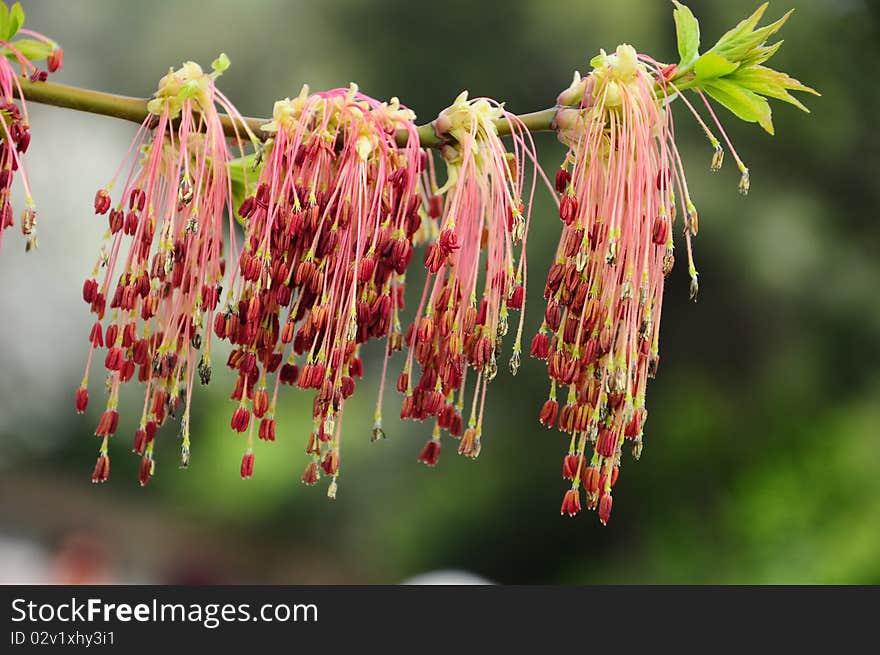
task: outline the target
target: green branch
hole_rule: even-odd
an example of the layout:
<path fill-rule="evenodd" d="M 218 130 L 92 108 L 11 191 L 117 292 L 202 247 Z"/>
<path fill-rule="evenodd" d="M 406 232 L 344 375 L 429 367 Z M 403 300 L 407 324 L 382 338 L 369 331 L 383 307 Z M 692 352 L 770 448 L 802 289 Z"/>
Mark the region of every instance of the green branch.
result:
<path fill-rule="evenodd" d="M 27 101 L 86 112 L 141 123 L 148 117 L 147 103 L 148 99 L 124 96 L 49 82 L 33 82 L 25 78 L 19 78 L 22 93 Z M 552 130 L 556 112 L 555 107 L 518 116 L 527 129 L 533 132 Z M 444 143 L 444 139 L 436 134 L 433 125 L 429 123 L 418 127 L 418 133 L 421 147 L 438 147 Z M 239 125 L 237 134 L 232 118 L 221 113 L 221 119 L 226 135 L 231 138 L 246 137 Z M 250 129 L 258 136 L 261 132 L 261 127 L 269 119 L 246 117 L 245 121 Z M 510 134 L 510 126 L 507 120 L 502 119 L 495 122 L 500 135 Z M 405 145 L 408 135 L 404 129 L 397 133 L 397 140 L 400 145 Z"/>

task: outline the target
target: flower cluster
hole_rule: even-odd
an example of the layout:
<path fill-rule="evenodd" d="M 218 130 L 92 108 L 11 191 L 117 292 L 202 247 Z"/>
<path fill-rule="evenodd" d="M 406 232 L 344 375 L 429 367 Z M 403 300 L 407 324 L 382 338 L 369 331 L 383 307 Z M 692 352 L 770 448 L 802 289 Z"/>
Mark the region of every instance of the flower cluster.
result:
<path fill-rule="evenodd" d="M 404 419 L 435 421 L 432 437 L 422 450 L 419 461 L 433 467 L 439 458 L 441 429 L 459 440 L 458 453 L 474 458 L 480 454 L 483 410 L 487 385 L 495 377 L 502 340 L 509 330 L 509 310 L 523 310 L 525 299 L 526 269 L 524 253 L 531 203 L 523 204 L 523 192 L 534 193 L 538 171 L 532 137 L 520 120 L 495 102 L 484 98 L 469 101 L 466 91 L 434 121 L 434 130 L 448 140 L 440 150 L 448 176 L 442 188 L 437 185 L 433 163 L 425 170 L 425 188 L 430 194 L 427 213 L 436 223 L 436 240 L 427 248 L 424 261 L 428 274 L 416 318 L 407 333 L 408 357 L 396 388 L 405 395 L 400 415 Z M 522 327 L 521 312 L 509 368 L 515 374 L 519 367 Z M 513 149 L 509 153 L 498 133 L 498 123 L 508 122 Z M 471 394 L 469 418 L 464 428 L 463 414 L 467 392 Z M 472 390 L 466 385 L 470 368 L 474 371 Z M 414 380 L 413 359 L 420 365 L 420 375 Z M 532 173 L 527 181 L 525 170 L 530 162 Z"/>
<path fill-rule="evenodd" d="M 0 57 L 0 247 L 2 243 L 4 231 L 15 224 L 14 211 L 10 200 L 12 183 L 15 172 L 19 174 L 25 197 L 25 206 L 20 217 L 20 229 L 26 240 L 25 248 L 29 251 L 37 246 L 36 227 L 36 208 L 24 164 L 24 156 L 30 144 L 31 136 L 27 110 L 14 64 L 18 64 L 23 76 L 30 77 L 31 81 L 46 81 L 49 72 L 55 72 L 61 68 L 63 61 L 63 50 L 47 37 L 27 29 L 5 28 L 14 33 L 31 38 L 10 43 L 11 36 L 1 37 L 0 44 L 3 51 Z M 19 4 L 13 6 L 12 17 L 5 11 L 7 21 L 17 20 L 19 25 L 24 18 Z M 30 59 L 46 58 L 47 70 L 38 69 Z M 20 18 L 15 18 L 16 11 L 20 14 Z M 14 101 L 17 96 L 20 106 Z"/>
<path fill-rule="evenodd" d="M 75 406 L 80 413 L 87 408 L 89 371 L 95 351 L 104 348 L 109 398 L 94 434 L 103 438 L 92 481 L 103 482 L 109 474 L 108 442 L 118 429 L 120 386 L 136 377 L 146 388 L 133 450 L 141 456 L 140 484 L 152 477 L 156 432 L 169 416 L 181 411 L 182 466 L 188 465 L 190 400 L 196 376 L 206 385 L 210 381 L 212 336 L 231 344 L 227 366 L 236 373 L 230 428 L 246 438 L 239 474 L 250 479 L 255 469 L 254 438 L 274 443 L 280 386 L 294 386 L 314 392 L 303 483 L 314 486 L 322 475 L 329 478 L 328 497 L 336 496 L 344 409 L 363 373 L 361 345 L 387 336 L 372 436 L 383 438 L 381 406 L 390 356 L 406 348 L 406 360 L 395 386 L 403 396 L 400 418 L 433 422 L 433 433 L 417 459 L 430 467 L 438 463 L 443 430 L 458 441 L 458 453 L 474 459 L 480 454 L 488 385 L 495 377 L 512 310 L 519 312 L 509 369 L 519 370 L 527 282 L 526 245 L 533 196 L 540 180 L 554 188 L 540 169 L 528 125 L 497 102 L 463 93 L 428 126 L 416 128 L 414 114 L 394 98 L 385 104 L 351 86 L 277 101 L 260 143 L 214 82 L 229 62 L 222 54 L 208 74 L 192 61 L 164 76 L 126 157 L 108 186 L 96 192 L 94 209 L 109 225 L 95 268 L 83 286 L 83 298 L 97 317 L 89 337 L 91 348 Z M 657 370 L 664 283 L 674 264 L 673 226 L 681 214 L 692 299 L 699 291 L 691 244 L 699 224 L 676 144 L 670 103 L 678 98 L 695 117 L 714 149 L 711 168 L 719 170 L 725 150 L 683 92 L 693 90 L 706 106 L 740 172 L 740 191 L 748 192 L 749 176 L 707 98 L 773 133 L 769 97 L 806 109 L 789 91 L 815 92 L 796 80 L 763 65 L 780 46 L 766 43 L 789 16 L 761 28 L 762 6 L 701 55 L 697 20 L 685 6 L 674 2 L 680 62 L 666 66 L 626 45 L 592 59 L 592 71 L 560 94 L 555 108 L 529 116 L 529 125 L 554 128 L 569 151 L 556 176 L 561 237 L 544 286 L 545 312 L 529 353 L 546 362 L 551 388 L 538 420 L 569 435 L 561 473 L 570 482 L 560 512 L 572 516 L 581 510 L 581 489 L 603 524 L 608 522 L 625 443 L 639 459 L 646 419 L 646 386 Z M 0 229 L 12 223 L 8 184 L 29 142 L 26 113 L 11 102 L 19 83 L 5 59 L 0 60 Z M 405 275 L 418 245 L 424 244 L 426 279 L 412 323 L 402 332 Z M 29 191 L 21 228 L 32 238 L 35 215 Z M 440 184 L 434 157 L 421 147 L 435 144 L 447 174 Z M 52 71 L 61 65 L 60 48 L 44 54 Z M 242 156 L 231 161 L 227 138 L 235 136 Z M 241 131 L 255 144 L 256 153 L 244 156 Z M 0 41 L 25 68 L 31 64 L 9 44 Z M 240 251 L 236 242 L 236 214 L 245 234 Z"/>
<path fill-rule="evenodd" d="M 104 347 L 108 401 L 94 433 L 103 439 L 92 481 L 104 482 L 109 474 L 108 440 L 117 432 L 119 387 L 135 378 L 145 386 L 144 402 L 132 449 L 142 457 L 139 480 L 143 486 L 152 476 L 154 440 L 159 427 L 183 405 L 181 423 L 182 467 L 189 461 L 189 405 L 196 372 L 204 383 L 210 378 L 211 323 L 218 304 L 225 267 L 223 238 L 224 214 L 233 214 L 228 149 L 218 107 L 243 122 L 229 102 L 215 86 L 215 79 L 229 64 L 222 54 L 210 74 L 191 61 L 164 76 L 148 108 L 150 113 L 137 134 L 126 157 L 109 184 L 94 195 L 94 212 L 109 222 L 92 275 L 84 282 L 82 296 L 97 317 L 89 336 L 91 346 L 82 383 L 76 394 L 76 409 L 82 413 L 88 404 L 88 379 L 94 353 Z M 114 202 L 110 192 L 119 181 L 122 187 Z"/>
<path fill-rule="evenodd" d="M 542 424 L 570 435 L 569 450 L 563 461 L 563 477 L 572 481 L 561 511 L 573 516 L 580 508 L 580 486 L 585 488 L 588 508 L 598 508 L 602 523 L 608 520 L 612 504 L 611 490 L 617 480 L 623 443 L 630 439 L 636 459 L 640 455 L 645 418 L 645 390 L 648 378 L 654 375 L 659 360 L 658 343 L 664 280 L 674 262 L 672 236 L 677 200 L 684 212 L 688 238 L 697 232 L 697 214 L 689 195 L 674 141 L 671 112 L 663 100 L 663 71 L 642 63 L 633 47 L 622 44 L 613 55 L 602 54 L 593 60 L 594 70 L 585 78 L 576 77 L 571 87 L 560 96 L 560 104 L 576 103 L 576 108 L 559 110 L 560 138 L 569 145 L 569 153 L 556 179 L 563 228 L 555 260 L 549 271 L 544 292 L 547 303 L 541 328 L 532 343 L 531 354 L 546 360 L 552 389 L 539 417 Z"/>
<path fill-rule="evenodd" d="M 401 348 L 402 338 L 398 314 L 403 305 L 404 273 L 413 255 L 413 238 L 421 225 L 418 183 L 423 161 L 412 113 L 395 99 L 383 104 L 365 95 L 354 86 L 311 94 L 305 86 L 298 97 L 276 102 L 272 121 L 262 127 L 270 135 L 255 192 L 244 200 L 238 211 L 247 232 L 228 302 L 214 320 L 214 332 L 234 345 L 227 365 L 239 374 L 231 398 L 238 403 L 231 417 L 231 429 L 248 435 L 241 470 L 243 478 L 253 474 L 253 436 L 274 442 L 276 401 L 281 384 L 314 390 L 313 423 L 306 450 L 311 458 L 301 479 L 312 486 L 322 473 L 331 479 L 328 496 L 335 497 L 339 467 L 343 408 L 363 373 L 360 345 L 370 339 L 389 335 L 389 351 Z M 406 134 L 405 145 L 399 146 L 395 138 L 399 130 Z M 276 376 L 270 391 L 268 376 Z M 375 434 L 381 434 L 378 414 Z"/>

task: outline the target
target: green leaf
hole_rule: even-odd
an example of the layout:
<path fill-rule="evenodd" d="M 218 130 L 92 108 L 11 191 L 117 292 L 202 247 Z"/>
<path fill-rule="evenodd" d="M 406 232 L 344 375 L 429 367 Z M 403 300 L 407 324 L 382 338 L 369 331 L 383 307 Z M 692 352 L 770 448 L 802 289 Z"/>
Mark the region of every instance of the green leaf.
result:
<path fill-rule="evenodd" d="M 701 85 L 702 89 L 718 102 L 723 105 L 741 119 L 747 122 L 756 122 L 770 134 L 774 134 L 770 106 L 766 99 L 754 92 L 744 88 L 735 83 L 725 79 L 712 79 Z"/>
<path fill-rule="evenodd" d="M 704 80 L 726 76 L 735 71 L 739 65 L 728 60 L 719 54 L 712 52 L 708 52 L 699 57 L 694 65 L 694 70 L 697 80 Z"/>
<path fill-rule="evenodd" d="M 781 40 L 769 46 L 762 46 L 755 48 L 751 51 L 742 59 L 740 63 L 743 68 L 747 66 L 758 65 L 762 64 L 774 55 L 779 49 L 784 41 Z"/>
<path fill-rule="evenodd" d="M 675 7 L 673 13 L 677 34 L 678 50 L 680 58 L 680 65 L 687 66 L 697 58 L 700 41 L 699 23 L 689 8 L 677 1 L 673 0 Z"/>
<path fill-rule="evenodd" d="M 51 45 L 43 42 L 30 39 L 20 39 L 9 44 L 21 53 L 21 55 L 32 62 L 42 60 L 50 55 L 53 49 Z M 15 55 L 7 50 L 5 56 L 16 61 Z"/>
<path fill-rule="evenodd" d="M 755 50 L 760 47 L 787 22 L 793 11 L 792 9 L 776 21 L 760 29 L 754 29 L 766 6 L 766 3 L 751 17 L 723 36 L 710 51 L 720 54 L 733 61 L 741 61 Z"/>
<path fill-rule="evenodd" d="M 769 3 L 765 2 L 750 16 L 743 20 L 730 30 L 723 35 L 712 49 L 713 51 L 721 49 L 724 44 L 734 43 L 748 37 L 754 29 L 766 10 Z"/>
<path fill-rule="evenodd" d="M 221 53 L 212 63 L 212 68 L 215 73 L 219 75 L 226 71 L 229 67 L 231 62 L 228 57 L 225 53 Z"/>
<path fill-rule="evenodd" d="M 16 2 L 9 12 L 9 21 L 7 25 L 6 35 L 4 39 L 8 42 L 16 35 L 24 23 L 25 17 L 24 11 L 20 3 L 21 2 Z"/>
<path fill-rule="evenodd" d="M 8 27 L 10 25 L 10 21 L 9 10 L 6 4 L 1 0 L 0 1 L 0 37 L 4 40 L 8 40 L 4 37 L 7 33 Z"/>
<path fill-rule="evenodd" d="M 793 105 L 808 113 L 809 109 L 788 92 L 791 90 L 809 93 L 819 96 L 818 92 L 784 73 L 762 66 L 751 66 L 753 67 L 742 68 L 728 78 L 731 81 L 746 89 L 761 95 L 777 99 Z"/>

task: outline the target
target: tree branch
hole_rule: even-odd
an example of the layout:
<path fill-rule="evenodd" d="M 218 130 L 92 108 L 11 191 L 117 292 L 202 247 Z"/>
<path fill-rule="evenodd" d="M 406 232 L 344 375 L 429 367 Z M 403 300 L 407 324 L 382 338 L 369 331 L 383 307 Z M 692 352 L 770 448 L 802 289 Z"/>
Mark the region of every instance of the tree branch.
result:
<path fill-rule="evenodd" d="M 148 117 L 147 99 L 119 95 L 49 82 L 33 82 L 26 78 L 19 78 L 22 94 L 27 101 L 86 112 L 141 123 Z M 530 132 L 552 130 L 557 108 L 550 108 L 525 114 L 518 116 Z M 436 134 L 432 124 L 428 123 L 417 128 L 421 147 L 437 147 L 443 144 L 445 140 Z M 220 114 L 226 136 L 232 138 L 245 136 L 240 127 L 237 135 L 231 116 Z M 250 129 L 257 135 L 261 135 L 261 127 L 269 119 L 250 117 L 245 117 L 245 121 Z M 495 122 L 501 136 L 510 134 L 510 126 L 507 120 L 502 119 Z M 401 145 L 405 145 L 408 135 L 404 129 L 397 133 L 397 142 Z M 18 96 L 18 89 L 14 87 L 16 96 Z"/>

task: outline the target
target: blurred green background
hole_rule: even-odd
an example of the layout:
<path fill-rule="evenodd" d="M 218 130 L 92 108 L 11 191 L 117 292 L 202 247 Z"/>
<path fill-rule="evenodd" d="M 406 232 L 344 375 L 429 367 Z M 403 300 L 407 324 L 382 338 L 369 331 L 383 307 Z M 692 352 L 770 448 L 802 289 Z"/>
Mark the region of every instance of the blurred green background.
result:
<path fill-rule="evenodd" d="M 774 65 L 822 91 L 823 98 L 806 98 L 813 115 L 775 103 L 776 137 L 719 112 L 752 174 L 751 194 L 741 197 L 732 160 L 717 175 L 709 172 L 711 150 L 683 106 L 676 108 L 680 146 L 702 221 L 695 247 L 702 289 L 698 304 L 689 303 L 686 267 L 678 264 L 666 287 L 659 377 L 650 385 L 645 450 L 640 463 L 625 459 L 609 527 L 602 528 L 594 512 L 561 519 L 561 462 L 568 440 L 539 426 L 536 418 L 548 387 L 543 363 L 527 359 L 515 379 L 504 369 L 490 388 L 483 451 L 477 462 L 458 457 L 448 441 L 436 470 L 415 463 L 431 426 L 387 420 L 387 441 L 369 443 L 382 346 L 373 343 L 366 353 L 367 378 L 347 407 L 339 495 L 335 503 L 300 483 L 312 395 L 285 390 L 276 444 L 257 443 L 255 478 L 244 483 L 237 475 L 243 443 L 228 427 L 232 378 L 225 369 L 195 395 L 192 466 L 179 471 L 176 427 L 166 427 L 157 439 L 157 476 L 144 490 L 137 486 L 137 457 L 128 452 L 137 417 L 137 392 L 129 394 L 112 450 L 112 479 L 100 488 L 88 482 L 98 444 L 91 434 L 103 403 L 101 385 L 92 384 L 89 414 L 75 416 L 72 399 L 86 358 L 89 316 L 80 298 L 81 281 L 92 266 L 104 224 L 91 214 L 91 197 L 113 174 L 136 127 L 116 120 L 30 105 L 33 140 L 28 162 L 40 211 L 41 249 L 25 257 L 19 236 L 9 233 L 0 258 L 0 578 L 7 581 L 96 580 L 142 582 L 394 583 L 431 570 L 463 570 L 502 583 L 880 583 L 880 380 L 878 369 L 880 263 L 878 89 L 871 72 L 880 53 L 878 5 L 866 1 L 790 0 L 771 4 L 768 18 L 796 6 Z M 190 58 L 206 65 L 222 50 L 233 62 L 219 85 L 245 115 L 268 115 L 275 98 L 296 94 L 304 81 L 317 90 L 356 82 L 378 99 L 397 95 L 427 122 L 462 89 L 506 101 L 512 112 L 547 107 L 597 50 L 627 42 L 663 61 L 676 58 L 671 3 L 656 0 L 462 2 L 268 1 L 27 2 L 28 27 L 47 33 L 65 46 L 65 67 L 56 81 L 132 95 L 147 96 L 166 69 Z M 560 227 L 545 193 L 538 202 L 529 245 L 531 280 L 526 343 L 540 324 L 541 291 Z M 715 0 L 690 2 L 709 44 L 758 4 Z M 551 133 L 537 136 L 545 170 L 552 175 L 564 152 Z M 387 394 L 384 414 L 394 419 L 400 398 Z M 420 285 L 411 279 L 410 304 Z"/>

